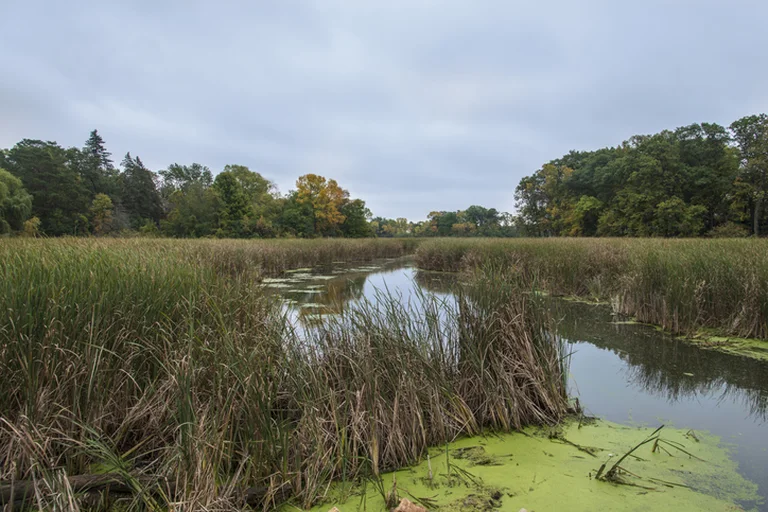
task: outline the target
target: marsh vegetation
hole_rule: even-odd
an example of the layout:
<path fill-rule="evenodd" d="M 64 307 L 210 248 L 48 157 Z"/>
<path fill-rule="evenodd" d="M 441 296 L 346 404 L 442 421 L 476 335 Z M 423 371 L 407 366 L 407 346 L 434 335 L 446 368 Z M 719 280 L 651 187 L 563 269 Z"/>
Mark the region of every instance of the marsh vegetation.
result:
<path fill-rule="evenodd" d="M 61 240 L 13 240 L 0 246 L 0 311 L 0 370 L 5 385 L 0 400 L 0 481 L 33 481 L 34 486 L 3 495 L 5 500 L 33 500 L 39 508 L 78 506 L 101 509 L 118 503 L 152 509 L 180 506 L 193 508 L 270 507 L 288 498 L 310 506 L 334 479 L 351 480 L 418 461 L 428 447 L 487 428 L 510 429 L 530 424 L 555 424 L 567 410 L 562 353 L 533 297 L 515 292 L 515 281 L 488 274 L 475 284 L 483 289 L 482 300 L 463 300 L 461 308 L 444 308 L 437 300 L 418 314 L 393 298 L 362 307 L 306 337 L 296 336 L 278 303 L 265 293 L 259 279 L 291 267 L 402 255 L 409 247 L 401 241 L 331 241 L 260 243 L 65 239 Z M 96 502 L 83 502 L 65 477 L 105 473 L 120 483 L 120 493 L 102 493 Z"/>
<path fill-rule="evenodd" d="M 431 240 L 420 245 L 416 253 L 417 266 L 429 270 L 458 271 L 489 267 L 507 269 L 529 285 L 553 295 L 608 302 L 615 312 L 633 317 L 639 321 L 658 325 L 674 333 L 693 335 L 709 329 L 726 336 L 768 339 L 768 241 L 752 239 L 697 239 L 675 240 L 653 239 L 516 239 L 512 240 Z"/>
<path fill-rule="evenodd" d="M 229 509 L 247 506 L 269 509 L 286 502 L 305 507 L 325 501 L 337 484 L 353 486 L 423 460 L 431 448 L 485 432 L 520 431 L 531 425 L 555 427 L 575 408 L 568 400 L 568 349 L 557 332 L 575 332 L 564 326 L 550 296 L 565 295 L 609 301 L 620 309 L 642 303 L 668 329 L 682 331 L 702 327 L 741 329 L 742 334 L 761 335 L 766 265 L 762 241 L 727 241 L 601 241 L 597 245 L 575 240 L 382 240 L 242 241 L 67 238 L 54 240 L 11 239 L 0 245 L 0 365 L 4 386 L 0 401 L 0 499 L 45 508 Z M 419 267 L 460 273 L 416 273 L 418 296 L 413 300 L 385 281 L 374 295 L 366 285 L 367 276 L 381 268 L 393 273 L 412 252 Z M 304 301 L 323 316 L 298 330 L 289 306 Z M 671 375 L 638 364 L 636 381 L 652 381 L 665 391 Z M 678 385 L 683 396 L 700 381 L 715 389 L 720 381 L 699 374 L 708 370 L 688 362 L 697 378 Z M 747 397 L 762 418 L 765 398 L 757 382 Z M 736 292 L 752 285 L 749 301 Z M 675 284 L 681 268 L 689 277 Z M 727 309 L 726 297 L 739 302 Z"/>

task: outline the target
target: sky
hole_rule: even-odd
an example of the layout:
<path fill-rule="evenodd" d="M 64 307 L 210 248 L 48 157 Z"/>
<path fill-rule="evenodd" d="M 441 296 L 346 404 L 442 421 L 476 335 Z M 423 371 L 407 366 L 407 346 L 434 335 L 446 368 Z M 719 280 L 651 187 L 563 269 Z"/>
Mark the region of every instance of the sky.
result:
<path fill-rule="evenodd" d="M 171 164 L 200 162 L 217 174 L 227 164 L 244 164 L 275 182 L 283 194 L 293 188 L 297 177 L 310 172 L 335 179 L 354 196 L 364 199 L 375 215 L 420 220 L 433 210 L 458 210 L 476 204 L 514 212 L 514 190 L 520 179 L 572 149 L 588 150 L 617 145 L 631 136 L 699 122 L 716 122 L 726 125 L 743 116 L 768 111 L 768 3 L 764 0 L 645 0 L 544 0 L 521 2 L 510 0 L 323 0 L 181 1 L 1 0 L 0 13 L 0 147 L 7 148 L 24 138 L 54 140 L 65 146 L 81 146 L 92 129 L 98 129 L 117 162 L 129 151 L 157 171 Z"/>

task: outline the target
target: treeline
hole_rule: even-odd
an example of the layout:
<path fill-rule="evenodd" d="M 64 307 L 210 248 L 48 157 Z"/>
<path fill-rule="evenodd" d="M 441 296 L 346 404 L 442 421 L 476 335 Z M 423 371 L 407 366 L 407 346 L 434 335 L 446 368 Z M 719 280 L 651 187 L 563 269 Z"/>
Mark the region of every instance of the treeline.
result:
<path fill-rule="evenodd" d="M 453 211 L 434 211 L 430 213 L 425 221 L 411 222 L 404 218 L 390 219 L 379 217 L 374 218 L 371 222 L 372 228 L 377 237 L 405 237 L 409 236 L 422 237 L 447 237 L 451 236 L 470 237 L 474 236 L 483 237 L 510 237 L 517 236 L 518 232 L 514 216 L 505 212 L 500 212 L 493 208 L 487 208 L 473 204 L 465 210 Z"/>
<path fill-rule="evenodd" d="M 258 173 L 240 165 L 228 165 L 216 176 L 205 166 L 195 163 L 188 165 L 174 164 L 156 173 L 147 168 L 140 158 L 127 154 L 117 169 L 101 137 L 95 129 L 82 148 L 64 148 L 54 142 L 25 139 L 10 149 L 0 151 L 0 234 L 17 233 L 32 236 L 88 235 L 155 234 L 176 237 L 211 237 L 260 238 L 281 236 L 314 237 L 325 236 L 366 237 L 375 235 L 369 220 L 372 215 L 362 200 L 353 198 L 334 180 L 309 173 L 297 179 L 296 189 L 284 196 L 280 195 L 273 184 Z"/>
<path fill-rule="evenodd" d="M 652 135 L 634 136 L 620 146 L 592 151 L 573 151 L 546 164 L 532 175 L 524 178 L 516 189 L 519 224 L 523 233 L 532 236 L 659 236 L 668 237 L 709 235 L 732 236 L 760 235 L 768 228 L 765 199 L 768 188 L 768 115 L 761 114 L 742 118 L 727 127 L 709 123 L 695 124 Z"/>

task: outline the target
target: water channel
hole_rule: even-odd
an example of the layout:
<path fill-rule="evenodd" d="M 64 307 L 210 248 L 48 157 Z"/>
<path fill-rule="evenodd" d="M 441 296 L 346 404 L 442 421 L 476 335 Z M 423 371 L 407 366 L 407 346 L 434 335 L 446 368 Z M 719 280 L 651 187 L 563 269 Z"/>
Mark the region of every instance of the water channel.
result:
<path fill-rule="evenodd" d="M 559 322 L 559 334 L 569 341 L 570 361 L 569 394 L 577 398 L 588 413 L 618 423 L 651 426 L 665 424 L 696 431 L 707 431 L 720 437 L 731 449 L 741 474 L 756 483 L 764 500 L 760 510 L 768 511 L 768 363 L 694 347 L 659 331 L 651 326 L 640 325 L 616 319 L 607 306 L 602 306 L 552 299 L 549 306 Z M 294 321 L 300 324 L 319 315 L 339 313 L 365 298 L 372 300 L 383 290 L 410 300 L 418 295 L 417 290 L 449 300 L 457 279 L 455 275 L 419 271 L 407 258 L 360 265 L 337 264 L 330 268 L 302 269 L 286 275 L 284 279 L 267 280 L 267 284 L 282 296 Z"/>

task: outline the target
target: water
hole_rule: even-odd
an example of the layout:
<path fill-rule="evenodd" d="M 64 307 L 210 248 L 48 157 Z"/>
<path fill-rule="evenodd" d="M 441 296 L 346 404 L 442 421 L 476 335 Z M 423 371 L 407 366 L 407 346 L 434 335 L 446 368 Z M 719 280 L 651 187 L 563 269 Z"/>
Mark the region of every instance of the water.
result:
<path fill-rule="evenodd" d="M 617 322 L 607 307 L 552 299 L 550 307 L 559 322 L 559 333 L 571 342 L 570 395 L 578 397 L 582 406 L 590 414 L 618 423 L 654 426 L 666 424 L 681 428 L 708 431 L 721 437 L 724 443 L 731 444 L 742 475 L 758 484 L 765 502 L 760 509 L 768 511 L 768 363 L 697 348 L 670 337 L 649 326 Z M 344 265 L 295 273 L 299 278 L 291 281 L 274 283 L 275 289 L 287 300 L 288 310 L 295 322 L 300 324 L 321 314 L 338 314 L 364 297 L 373 300 L 378 289 L 402 295 L 403 300 L 414 300 L 416 289 L 449 300 L 456 275 L 417 271 L 406 258 L 357 266 Z"/>

